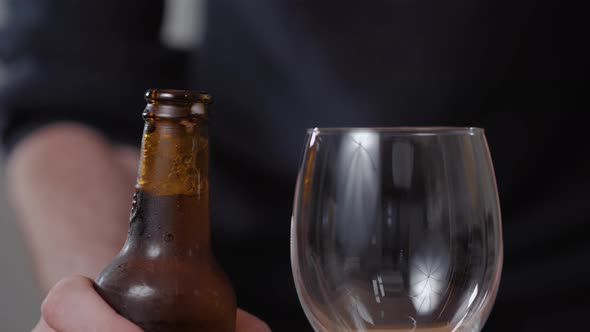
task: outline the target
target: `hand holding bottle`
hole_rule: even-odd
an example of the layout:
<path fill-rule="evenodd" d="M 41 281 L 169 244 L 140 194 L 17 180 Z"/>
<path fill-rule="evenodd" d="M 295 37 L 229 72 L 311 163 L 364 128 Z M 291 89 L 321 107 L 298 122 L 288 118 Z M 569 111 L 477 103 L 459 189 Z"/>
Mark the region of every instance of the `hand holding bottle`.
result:
<path fill-rule="evenodd" d="M 92 286 L 92 280 L 82 276 L 74 276 L 62 280 L 51 290 L 42 305 L 42 316 L 39 322 L 32 332 L 53 332 L 57 331 L 64 332 L 93 331 L 128 332 L 141 332 L 142 330 L 134 324 L 116 313 L 94 290 Z M 263 322 L 254 316 L 249 314 L 242 310 L 237 310 L 236 332 L 266 332 L 270 331 L 269 327 Z"/>

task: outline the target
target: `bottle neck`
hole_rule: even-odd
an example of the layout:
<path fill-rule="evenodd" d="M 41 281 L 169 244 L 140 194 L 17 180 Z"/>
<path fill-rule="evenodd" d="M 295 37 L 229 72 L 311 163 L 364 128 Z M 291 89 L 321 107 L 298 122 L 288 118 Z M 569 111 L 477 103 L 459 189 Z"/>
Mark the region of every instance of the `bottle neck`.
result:
<path fill-rule="evenodd" d="M 208 167 L 209 157 L 207 125 L 203 120 L 197 118 L 173 119 L 156 119 L 147 117 L 144 129 L 142 144 L 141 155 L 136 188 L 154 195 L 193 195 L 199 197 L 209 195 L 208 184 Z"/>
<path fill-rule="evenodd" d="M 203 257 L 210 254 L 210 229 L 208 200 L 192 195 L 155 195 L 137 190 L 134 196 L 134 205 L 132 209 L 127 240 L 123 251 L 131 250 L 142 253 L 152 258 L 173 256 L 178 257 Z"/>
<path fill-rule="evenodd" d="M 132 246 L 153 257 L 168 254 L 194 256 L 210 252 L 210 235 L 208 165 L 209 158 L 207 126 L 205 121 L 199 118 L 165 119 L 146 116 L 140 163 L 129 229 L 128 245 Z"/>

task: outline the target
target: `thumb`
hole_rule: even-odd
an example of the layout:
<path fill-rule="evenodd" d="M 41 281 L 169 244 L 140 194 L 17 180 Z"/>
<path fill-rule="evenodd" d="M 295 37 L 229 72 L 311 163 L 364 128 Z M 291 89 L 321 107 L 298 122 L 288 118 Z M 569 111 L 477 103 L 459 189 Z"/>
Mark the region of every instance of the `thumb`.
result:
<path fill-rule="evenodd" d="M 258 318 L 240 309 L 238 309 L 236 321 L 236 332 L 272 332 L 268 325 Z"/>

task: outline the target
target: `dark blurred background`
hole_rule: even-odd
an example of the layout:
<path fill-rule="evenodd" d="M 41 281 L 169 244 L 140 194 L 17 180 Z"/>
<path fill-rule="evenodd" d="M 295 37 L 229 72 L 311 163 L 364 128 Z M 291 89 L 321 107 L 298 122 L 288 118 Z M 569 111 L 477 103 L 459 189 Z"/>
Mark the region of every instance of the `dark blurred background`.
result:
<path fill-rule="evenodd" d="M 0 324 L 3 331 L 26 331 L 31 329 L 39 318 L 39 311 L 40 297 L 25 250 L 11 212 L 6 203 L 4 180 L 3 162 L 0 156 L 0 170 L 2 174 L 0 178 L 0 277 L 0 293 L 4 294 L 0 299 Z M 7 19 L 6 0 L 0 0 L 0 27 L 4 25 Z M 0 62 L 0 85 L 2 85 L 5 79 L 3 66 Z"/>

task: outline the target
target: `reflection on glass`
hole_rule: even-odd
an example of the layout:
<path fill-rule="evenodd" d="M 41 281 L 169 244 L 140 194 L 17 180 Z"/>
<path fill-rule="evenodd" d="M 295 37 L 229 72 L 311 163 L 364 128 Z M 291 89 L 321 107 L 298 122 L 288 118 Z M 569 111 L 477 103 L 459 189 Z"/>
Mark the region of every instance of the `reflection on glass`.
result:
<path fill-rule="evenodd" d="M 418 315 L 427 315 L 433 312 L 441 305 L 448 282 L 450 270 L 450 259 L 448 250 L 441 237 L 425 239 L 416 250 L 414 255 L 410 258 L 408 275 L 409 279 L 409 294 L 415 309 Z"/>
<path fill-rule="evenodd" d="M 385 128 L 381 129 L 315 129 L 308 133 L 296 191 L 293 217 L 291 250 L 293 271 L 299 296 L 307 316 L 316 331 L 480 331 L 489 313 L 498 287 L 502 257 L 501 227 L 496 186 L 490 157 L 482 130 L 471 128 Z"/>
<path fill-rule="evenodd" d="M 379 146 L 378 137 L 375 133 L 361 131 L 357 133 L 353 131 L 343 143 L 338 154 L 337 171 L 335 175 L 337 179 L 350 179 L 346 181 L 336 181 L 336 190 L 341 193 L 344 204 L 337 204 L 334 217 L 342 222 L 335 225 L 337 229 L 337 238 L 340 243 L 348 243 L 344 250 L 352 254 L 364 251 L 368 243 L 367 239 L 373 226 L 377 221 L 378 193 L 373 188 L 378 187 L 379 171 L 378 150 Z M 349 228 L 355 228 L 359 232 L 350 232 Z"/>

